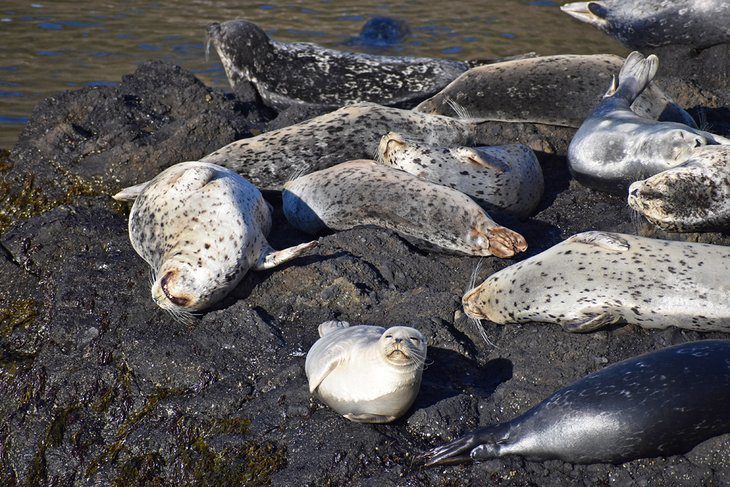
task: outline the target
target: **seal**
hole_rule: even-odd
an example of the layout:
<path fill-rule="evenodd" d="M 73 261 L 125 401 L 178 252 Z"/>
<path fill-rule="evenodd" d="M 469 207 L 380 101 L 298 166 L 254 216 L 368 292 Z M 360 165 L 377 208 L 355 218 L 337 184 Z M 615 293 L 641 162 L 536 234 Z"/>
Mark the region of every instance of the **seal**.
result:
<path fill-rule="evenodd" d="M 400 417 L 411 407 L 418 393 L 427 352 L 427 341 L 419 331 L 411 327 L 397 326 L 386 329 L 382 327 L 363 325 L 351 326 L 346 322 L 330 321 L 319 325 L 320 338 L 309 350 L 305 363 L 305 370 L 309 383 L 310 393 L 316 394 L 323 402 L 350 421 L 372 423 L 388 423 Z"/>
<path fill-rule="evenodd" d="M 305 174 L 350 160 L 374 157 L 381 137 L 392 130 L 438 145 L 478 145 L 480 140 L 478 123 L 444 116 L 436 116 L 364 102 L 345 107 L 298 124 L 236 141 L 204 157 L 203 161 L 218 164 L 238 172 L 259 187 L 265 189 L 280 190 L 284 182 L 296 175 Z"/>
<path fill-rule="evenodd" d="M 651 222 L 666 231 L 678 232 L 725 231 L 730 227 L 730 145 L 700 147 L 693 151 L 690 159 L 680 165 L 662 172 L 645 180 L 633 183 L 629 188 L 628 202 L 631 208 L 640 213 Z"/>
<path fill-rule="evenodd" d="M 345 44 L 349 46 L 359 46 L 373 48 L 385 48 L 395 46 L 401 43 L 411 34 L 411 30 L 407 22 L 403 20 L 391 17 L 383 16 L 374 16 L 364 24 L 358 36 L 348 40 Z"/>
<path fill-rule="evenodd" d="M 371 101 L 386 105 L 409 108 L 439 91 L 468 68 L 465 63 L 428 58 L 383 56 L 337 51 L 309 43 L 284 43 L 273 41 L 255 24 L 242 20 L 210 24 L 207 31 L 208 42 L 213 44 L 223 65 L 232 88 L 242 81 L 253 82 L 266 105 L 281 109 L 295 104 L 313 105 L 335 108 L 361 101 Z"/>
<path fill-rule="evenodd" d="M 393 230 L 403 235 L 445 250 L 469 255 L 509 257 L 528 248 L 521 234 L 496 224 L 483 209 L 467 196 L 456 190 L 426 181 L 402 171 L 379 165 L 372 160 L 357 160 L 348 162 L 292 180 L 285 184 L 282 196 L 284 215 L 293 226 L 308 233 L 317 233 L 326 229 L 345 230 L 360 225 L 374 225 Z"/>
<path fill-rule="evenodd" d="M 151 266 L 153 274 L 152 297 L 156 304 L 182 320 L 189 318 L 191 313 L 209 307 L 231 291 L 249 269 L 260 270 L 271 268 L 296 257 L 316 246 L 318 242 L 310 242 L 279 251 L 272 249 L 266 239 L 271 227 L 271 210 L 258 189 L 236 173 L 216 165 L 197 161 L 190 161 L 173 165 L 148 182 L 122 190 L 113 197 L 121 201 L 134 201 L 129 218 L 129 235 L 133 248 Z"/>
<path fill-rule="evenodd" d="M 417 461 L 428 466 L 451 464 L 517 455 L 533 460 L 557 459 L 573 463 L 605 463 L 620 464 L 631 460 L 686 453 L 704 440 L 730 432 L 730 410 L 727 406 L 730 396 L 730 340 L 707 340 L 682 344 L 649 353 L 622 361 L 591 374 L 560 390 L 531 409 L 511 421 L 482 428 L 420 456 Z"/>
<path fill-rule="evenodd" d="M 675 122 L 659 122 L 639 116 L 629 107 L 654 77 L 658 68 L 658 58 L 653 55 L 646 58 L 635 50 L 627 58 L 619 74 L 618 83 L 612 83 L 606 96 L 580 127 L 571 142 L 568 151 L 569 168 L 575 179 L 587 186 L 604 191 L 625 194 L 630 184 L 685 162 L 697 147 L 714 144 L 729 144 L 728 139 Z"/>
<path fill-rule="evenodd" d="M 601 0 L 597 1 L 568 3 L 561 6 L 561 10 L 577 20 L 587 23 L 606 33 L 629 47 L 638 49 L 671 45 L 685 45 L 700 49 L 723 43 L 730 42 L 730 4 L 724 0 L 673 0 L 669 2 L 665 0 Z"/>
<path fill-rule="evenodd" d="M 531 122 L 578 128 L 591 111 L 599 102 L 613 76 L 621 67 L 623 59 L 614 55 L 560 55 L 521 59 L 472 68 L 460 76 L 435 96 L 419 104 L 414 110 L 426 113 L 453 116 L 464 116 L 464 112 L 476 119 L 510 122 Z M 693 118 L 675 103 L 656 86 L 652 84 L 630 107 L 639 115 L 646 118 L 674 121 L 694 126 Z"/>
<path fill-rule="evenodd" d="M 524 219 L 531 214 L 540 202 L 544 189 L 544 180 L 540 165 L 533 151 L 527 146 L 520 144 L 486 147 L 446 147 L 433 145 L 393 132 L 382 137 L 379 145 L 377 162 L 409 173 L 434 183 L 450 187 L 467 194 L 489 210 L 503 211 Z"/>
<path fill-rule="evenodd" d="M 462 301 L 466 314 L 472 318 L 485 319 L 498 324 L 536 322 L 557 323 L 569 332 L 589 332 L 614 323 L 632 323 L 648 329 L 660 329 L 672 326 L 699 331 L 730 331 L 730 303 L 727 299 L 727 277 L 730 273 L 730 247 L 716 245 L 660 240 L 623 234 L 592 231 L 575 235 L 539 254 L 493 274 L 480 285 L 464 294 Z"/>

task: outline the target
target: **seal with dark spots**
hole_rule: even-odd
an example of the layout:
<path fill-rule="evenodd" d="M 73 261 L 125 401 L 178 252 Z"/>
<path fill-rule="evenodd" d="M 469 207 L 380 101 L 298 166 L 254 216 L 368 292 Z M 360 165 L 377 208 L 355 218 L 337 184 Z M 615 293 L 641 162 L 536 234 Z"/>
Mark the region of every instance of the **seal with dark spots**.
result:
<path fill-rule="evenodd" d="M 694 149 L 705 145 L 730 143 L 728 139 L 675 122 L 659 122 L 639 116 L 630 107 L 654 77 L 658 68 L 658 59 L 653 54 L 646 58 L 640 53 L 635 51 L 628 56 L 618 76 L 618 83 L 612 83 L 606 96 L 581 126 L 570 143 L 568 154 L 569 168 L 574 177 L 586 186 L 605 191 L 625 194 L 630 184 L 682 163 L 691 157 Z"/>
<path fill-rule="evenodd" d="M 308 233 L 316 233 L 325 229 L 344 230 L 360 225 L 374 225 L 387 228 L 445 250 L 471 255 L 509 257 L 528 248 L 524 238 L 516 232 L 496 224 L 485 211 L 466 195 L 453 189 L 426 181 L 402 171 L 379 165 L 369 160 L 358 160 L 345 163 L 286 182 L 282 196 L 284 215 L 293 226 Z"/>
<path fill-rule="evenodd" d="M 628 204 L 635 210 L 640 213 L 651 222 L 666 231 L 681 232 L 714 231 L 727 231 L 730 227 L 730 145 L 706 146 L 694 150 L 687 161 L 680 165 L 662 172 L 647 179 L 633 183 L 629 189 Z"/>
<path fill-rule="evenodd" d="M 301 123 L 237 141 L 227 145 L 202 159 L 203 161 L 218 164 L 238 172 L 261 188 L 279 190 L 284 183 L 296 175 L 304 174 L 350 160 L 375 157 L 381 137 L 390 131 L 396 131 L 437 145 L 479 145 L 478 123 L 442 116 L 431 115 L 369 103 L 358 103 L 314 118 Z"/>
<path fill-rule="evenodd" d="M 410 407 L 418 395 L 427 349 L 427 341 L 419 331 L 411 327 L 397 326 L 386 329 L 382 327 L 364 325 L 350 326 L 348 322 L 332 321 L 323 323 L 319 327 L 320 339 L 312 346 L 306 357 L 305 370 L 309 383 L 310 392 L 315 394 L 324 402 L 347 419 L 354 422 L 383 423 L 392 421 L 403 415 Z"/>
<path fill-rule="evenodd" d="M 284 43 L 271 40 L 259 26 L 243 20 L 233 20 L 221 24 L 215 23 L 208 26 L 208 38 L 217 51 L 232 87 L 243 81 L 254 83 L 264 102 L 276 108 L 284 108 L 293 104 L 306 104 L 334 108 L 361 101 L 373 101 L 384 105 L 410 107 L 436 93 L 467 69 L 467 65 L 460 62 L 427 58 L 382 56 L 338 51 L 309 43 Z"/>
<path fill-rule="evenodd" d="M 167 169 L 148 182 L 125 189 L 113 197 L 118 200 L 134 201 L 129 218 L 129 236 L 135 251 L 151 266 L 153 273 L 152 296 L 156 304 L 180 318 L 189 317 L 191 313 L 208 307 L 223 297 L 235 287 L 249 269 L 260 270 L 269 269 L 300 255 L 316 246 L 316 242 L 310 242 L 280 251 L 271 248 L 266 239 L 271 227 L 271 210 L 258 189 L 236 173 L 216 165 L 194 161 L 177 164 Z"/>
<path fill-rule="evenodd" d="M 725 0 L 602 0 L 586 2 L 575 2 L 562 5 L 561 10 L 576 19 L 594 26 L 628 46 L 637 49 L 670 45 L 685 45 L 699 49 L 730 42 L 730 3 Z"/>
<path fill-rule="evenodd" d="M 559 55 L 515 60 L 473 68 L 463 74 L 436 95 L 418 105 L 414 110 L 426 113 L 453 116 L 464 116 L 463 112 L 476 119 L 511 122 L 532 122 L 577 128 L 600 101 L 613 76 L 621 67 L 623 60 L 616 55 Z M 634 112 L 645 118 L 673 121 L 694 125 L 692 117 L 668 97 L 656 86 L 652 84 L 630 107 Z"/>
<path fill-rule="evenodd" d="M 529 216 L 537 206 L 542 196 L 544 188 L 544 180 L 540 165 L 533 151 L 527 146 L 520 144 L 486 147 L 447 147 L 429 144 L 391 132 L 382 137 L 379 145 L 377 162 L 405 171 L 432 182 L 450 187 L 468 195 L 487 208 L 500 210 L 522 218 Z"/>
<path fill-rule="evenodd" d="M 493 274 L 480 285 L 464 294 L 462 301 L 466 315 L 476 319 L 485 319 L 498 324 L 541 322 L 558 324 L 569 332 L 589 332 L 614 323 L 632 323 L 648 329 L 659 329 L 671 326 L 698 331 L 730 331 L 730 302 L 727 297 L 730 286 L 730 247 L 716 245 L 660 240 L 623 234 L 593 231 L 577 234 L 541 253 Z"/>
<path fill-rule="evenodd" d="M 687 343 L 652 352 L 622 361 L 591 374 L 560 390 L 531 409 L 511 421 L 482 428 L 449 443 L 426 452 L 416 459 L 418 463 L 429 466 L 454 464 L 516 455 L 537 461 L 555 459 L 580 464 L 601 463 L 619 464 L 640 458 L 667 456 L 686 453 L 704 440 L 730 432 L 730 348 L 730 340 L 708 340 Z"/>

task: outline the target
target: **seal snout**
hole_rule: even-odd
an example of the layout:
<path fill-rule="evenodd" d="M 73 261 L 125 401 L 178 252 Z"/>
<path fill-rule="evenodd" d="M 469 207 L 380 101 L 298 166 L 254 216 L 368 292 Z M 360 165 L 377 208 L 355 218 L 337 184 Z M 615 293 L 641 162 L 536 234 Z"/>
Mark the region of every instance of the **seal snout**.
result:
<path fill-rule="evenodd" d="M 476 287 L 467 292 L 462 298 L 462 305 L 465 312 L 470 318 L 479 319 L 488 319 L 486 313 L 484 313 L 479 305 L 480 295 L 482 292 L 482 285 Z"/>
<path fill-rule="evenodd" d="M 169 288 L 171 283 L 176 276 L 174 271 L 168 271 L 162 278 L 160 282 L 160 286 L 163 292 L 169 301 L 178 306 L 185 307 L 189 305 L 191 301 L 191 299 L 187 297 L 179 297 L 174 295 Z"/>

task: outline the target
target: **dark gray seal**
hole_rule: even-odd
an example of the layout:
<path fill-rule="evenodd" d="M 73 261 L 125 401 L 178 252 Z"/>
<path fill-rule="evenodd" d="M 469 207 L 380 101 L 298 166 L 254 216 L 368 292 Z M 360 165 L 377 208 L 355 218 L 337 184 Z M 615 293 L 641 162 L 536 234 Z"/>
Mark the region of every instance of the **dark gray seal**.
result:
<path fill-rule="evenodd" d="M 628 205 L 651 222 L 666 231 L 679 232 L 726 231 L 730 228 L 730 145 L 700 147 L 695 150 L 687 161 L 680 165 L 662 172 L 645 180 L 635 182 L 629 187 Z"/>
<path fill-rule="evenodd" d="M 723 0 L 602 0 L 586 2 L 575 2 L 566 4 L 561 7 L 562 11 L 577 19 L 601 30 L 628 46 L 637 49 L 670 45 L 685 45 L 700 49 L 723 43 L 730 42 L 730 2 Z"/>
<path fill-rule="evenodd" d="M 651 330 L 672 326 L 699 331 L 730 331 L 730 302 L 727 298 L 730 272 L 730 247 L 686 242 L 660 240 L 623 234 L 593 231 L 577 234 L 541 253 L 491 275 L 480 285 L 466 293 L 462 299 L 465 312 L 469 317 L 488 320 L 498 324 L 543 322 L 559 324 L 569 332 L 589 332 L 613 323 L 631 323 Z"/>
<path fill-rule="evenodd" d="M 709 340 L 688 343 L 652 352 L 620 362 L 593 373 L 558 391 L 536 406 L 511 421 L 479 429 L 452 442 L 431 450 L 416 459 L 427 466 L 453 464 L 516 455 L 532 460 L 557 459 L 573 463 L 623 463 L 635 459 L 684 454 L 706 439 L 730 432 L 730 342 L 726 340 Z"/>
<path fill-rule="evenodd" d="M 571 141 L 568 152 L 569 169 L 575 178 L 584 185 L 604 191 L 625 194 L 630 184 L 680 164 L 689 159 L 696 148 L 707 145 L 730 143 L 728 139 L 675 122 L 660 122 L 637 115 L 631 108 L 632 104 L 646 88 L 654 77 L 658 68 L 658 58 L 653 55 L 646 58 L 636 50 L 628 56 L 618 76 L 618 83 L 612 83 L 606 96 L 583 123 Z"/>
<path fill-rule="evenodd" d="M 293 226 L 308 233 L 317 233 L 326 229 L 345 230 L 360 225 L 374 225 L 393 230 L 403 235 L 445 250 L 469 255 L 507 257 L 526 250 L 527 244 L 521 235 L 494 222 L 485 211 L 466 195 L 454 189 L 428 182 L 405 172 L 380 165 L 371 160 L 358 160 L 345 163 L 286 182 L 282 196 L 284 215 Z"/>
<path fill-rule="evenodd" d="M 460 76 L 435 96 L 419 104 L 414 110 L 426 113 L 507 122 L 532 122 L 577 128 L 600 101 L 614 74 L 619 71 L 623 61 L 620 57 L 613 55 L 560 55 L 515 60 L 473 68 Z M 674 121 L 694 125 L 692 117 L 668 97 L 653 83 L 631 106 L 636 113 L 645 118 Z"/>
<path fill-rule="evenodd" d="M 242 20 L 211 24 L 208 28 L 208 38 L 218 53 L 232 87 L 242 81 L 253 82 L 266 105 L 282 108 L 295 104 L 304 104 L 335 108 L 361 101 L 370 101 L 389 106 L 410 107 L 436 93 L 467 69 L 467 65 L 460 62 L 427 58 L 382 56 L 333 50 L 309 43 L 284 43 L 271 40 L 263 30 L 253 23 Z"/>

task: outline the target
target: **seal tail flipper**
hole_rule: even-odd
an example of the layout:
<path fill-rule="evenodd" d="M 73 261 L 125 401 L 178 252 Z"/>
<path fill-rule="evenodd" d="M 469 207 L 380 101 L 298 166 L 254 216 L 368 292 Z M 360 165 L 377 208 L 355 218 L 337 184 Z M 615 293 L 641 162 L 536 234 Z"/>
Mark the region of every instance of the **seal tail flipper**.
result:
<path fill-rule="evenodd" d="M 451 442 L 427 451 L 415 458 L 415 462 L 426 467 L 464 463 L 474 460 L 479 460 L 500 457 L 500 443 L 506 439 L 509 430 L 508 423 L 497 425 L 479 429 Z"/>
<path fill-rule="evenodd" d="M 128 187 L 123 189 L 111 197 L 118 201 L 131 201 L 135 200 L 149 183 L 149 181 L 143 183 Z"/>
<path fill-rule="evenodd" d="M 481 233 L 489 243 L 488 250 L 489 253 L 484 255 L 493 255 L 502 258 L 508 258 L 513 256 L 517 253 L 527 250 L 527 244 L 523 236 L 505 227 L 497 226 L 486 229 L 486 235 L 476 228 L 472 228 L 472 232 Z"/>
<path fill-rule="evenodd" d="M 634 51 L 628 55 L 620 71 L 618 78 L 618 87 L 613 94 L 612 97 L 624 99 L 630 104 L 638 97 L 652 80 L 656 74 L 658 68 L 659 62 L 658 58 L 653 54 L 645 58 L 640 52 Z"/>
<path fill-rule="evenodd" d="M 263 249 L 258 261 L 253 268 L 253 269 L 257 271 L 269 269 L 277 266 L 285 262 L 295 258 L 304 253 L 312 249 L 318 245 L 318 241 L 312 241 L 306 243 L 278 251 L 275 250 L 267 245 Z"/>
<path fill-rule="evenodd" d="M 333 321 L 328 321 L 321 323 L 318 327 L 318 331 L 320 338 L 327 334 L 339 329 L 342 329 L 350 327 L 350 322 L 331 320 Z"/>

